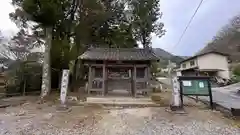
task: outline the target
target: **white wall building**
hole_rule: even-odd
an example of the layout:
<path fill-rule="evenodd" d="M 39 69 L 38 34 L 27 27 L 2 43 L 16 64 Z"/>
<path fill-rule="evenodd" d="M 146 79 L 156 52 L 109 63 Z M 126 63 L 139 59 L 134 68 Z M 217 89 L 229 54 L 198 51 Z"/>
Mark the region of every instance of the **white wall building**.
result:
<path fill-rule="evenodd" d="M 209 52 L 207 53 L 196 55 L 185 60 L 181 62 L 181 66 L 179 70 L 181 71 L 182 75 L 186 75 L 185 76 L 189 75 L 193 76 L 200 75 L 217 76 L 226 79 L 230 79 L 230 76 L 228 64 L 228 56 L 225 54 L 217 52 Z"/>

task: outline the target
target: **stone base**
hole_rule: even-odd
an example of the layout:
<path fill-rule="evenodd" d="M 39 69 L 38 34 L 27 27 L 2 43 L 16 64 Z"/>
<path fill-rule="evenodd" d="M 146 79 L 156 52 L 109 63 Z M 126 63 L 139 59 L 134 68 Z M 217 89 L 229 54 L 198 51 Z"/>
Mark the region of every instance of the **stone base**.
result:
<path fill-rule="evenodd" d="M 240 116 L 240 109 L 236 108 L 231 108 L 231 112 L 233 116 Z"/>
<path fill-rule="evenodd" d="M 169 112 L 177 114 L 186 114 L 186 113 L 183 107 L 181 106 L 176 106 L 170 105 L 170 109 L 166 110 Z"/>
<path fill-rule="evenodd" d="M 183 107 L 181 106 L 176 106 L 170 105 L 170 109 L 173 111 L 178 111 L 183 110 Z"/>
<path fill-rule="evenodd" d="M 67 105 L 60 105 L 56 108 L 57 112 L 70 112 L 71 111 L 71 107 L 70 109 Z"/>

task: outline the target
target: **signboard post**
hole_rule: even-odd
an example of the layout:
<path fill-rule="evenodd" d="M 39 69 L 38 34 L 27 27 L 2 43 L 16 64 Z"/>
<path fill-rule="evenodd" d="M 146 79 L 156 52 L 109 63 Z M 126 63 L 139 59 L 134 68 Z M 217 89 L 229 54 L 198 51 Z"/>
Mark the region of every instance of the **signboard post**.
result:
<path fill-rule="evenodd" d="M 212 92 L 211 88 L 210 79 L 209 77 L 202 77 L 198 76 L 194 77 L 185 76 L 181 76 L 180 78 L 179 76 L 180 90 L 180 94 L 182 106 L 183 106 L 183 95 L 188 96 L 209 96 L 209 98 L 211 109 L 213 109 Z"/>
<path fill-rule="evenodd" d="M 173 101 L 171 106 L 172 110 L 176 110 L 172 108 L 181 109 L 178 107 L 181 107 L 180 104 L 181 106 L 180 101 L 180 96 L 179 87 L 179 83 L 177 77 L 173 77 L 172 79 L 173 93 L 172 91 L 173 97 Z"/>
<path fill-rule="evenodd" d="M 172 90 L 172 101 L 170 107 L 171 111 L 182 111 L 183 109 L 180 103 L 180 93 L 179 88 L 178 75 L 181 75 L 178 73 L 175 75 L 173 71 L 173 68 L 176 66 L 170 62 L 172 61 L 169 61 L 169 65 L 168 66 L 169 70 L 168 73 L 171 80 Z"/>
<path fill-rule="evenodd" d="M 61 92 L 60 97 L 62 107 L 63 106 L 67 106 L 65 105 L 66 101 L 67 91 L 68 87 L 69 75 L 69 70 L 63 70 L 62 76 L 61 87 Z"/>

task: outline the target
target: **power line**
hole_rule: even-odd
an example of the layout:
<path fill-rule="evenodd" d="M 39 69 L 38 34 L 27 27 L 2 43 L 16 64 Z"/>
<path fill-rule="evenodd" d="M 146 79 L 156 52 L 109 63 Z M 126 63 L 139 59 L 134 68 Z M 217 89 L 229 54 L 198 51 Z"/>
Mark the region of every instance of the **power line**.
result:
<path fill-rule="evenodd" d="M 172 49 L 179 45 L 179 44 L 181 41 L 187 30 L 194 18 L 199 9 L 203 2 L 203 0 L 201 0 L 194 13 L 188 23 L 182 34 L 179 39 L 177 43 L 178 44 L 175 44 L 172 48 Z"/>

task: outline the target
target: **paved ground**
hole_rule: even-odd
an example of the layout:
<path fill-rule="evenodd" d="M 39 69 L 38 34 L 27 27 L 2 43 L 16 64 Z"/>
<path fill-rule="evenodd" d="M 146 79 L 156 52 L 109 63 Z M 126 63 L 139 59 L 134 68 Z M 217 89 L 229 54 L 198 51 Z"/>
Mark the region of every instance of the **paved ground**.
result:
<path fill-rule="evenodd" d="M 236 94 L 236 90 L 238 89 L 235 89 L 240 87 L 227 86 L 229 87 L 217 88 L 213 88 L 212 91 L 213 97 L 213 101 L 222 106 L 229 109 L 233 108 L 238 109 L 240 109 L 240 96 Z M 209 97 L 198 97 L 203 100 L 209 101 Z"/>
<path fill-rule="evenodd" d="M 0 110 L 0 134 L 13 135 L 80 135 L 78 134 L 87 135 L 240 135 L 240 129 L 236 127 L 232 124 L 232 121 L 225 118 L 218 112 L 208 110 L 204 107 L 197 106 L 185 107 L 187 114 L 181 115 L 174 114 L 167 112 L 165 107 L 149 108 L 151 107 L 141 108 L 121 108 L 94 106 L 72 106 L 70 112 L 56 112 L 56 105 L 55 101 L 42 104 L 38 104 L 34 101 L 28 102 L 21 105 Z"/>
<path fill-rule="evenodd" d="M 224 87 L 214 88 L 213 89 L 220 92 L 230 95 L 232 97 L 236 98 L 240 98 L 240 96 L 238 92 L 240 89 L 240 83 L 236 83 L 236 84 L 229 85 Z"/>
<path fill-rule="evenodd" d="M 224 87 L 220 87 L 226 90 L 235 91 L 238 89 L 240 89 L 240 83 L 236 83 L 236 84 L 229 85 Z"/>
<path fill-rule="evenodd" d="M 213 100 L 216 103 L 226 108 L 231 109 L 231 108 L 240 109 L 240 95 L 238 94 L 237 93 L 238 90 L 240 90 L 240 83 L 236 83 L 228 86 L 215 88 L 212 88 Z M 170 80 L 167 78 L 161 78 L 157 80 L 161 81 L 163 83 L 170 84 Z M 209 97 L 200 97 L 198 98 L 205 101 L 209 101 Z"/>

